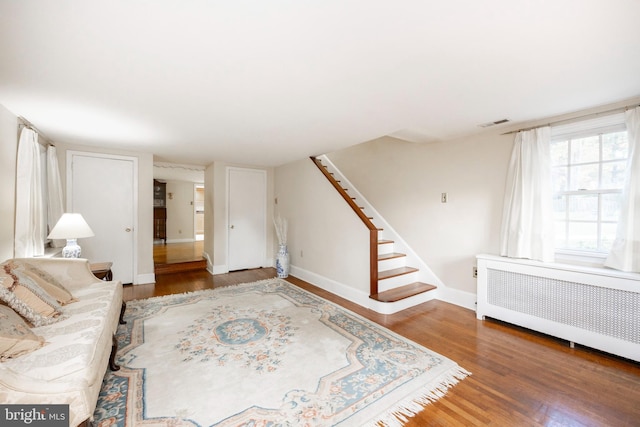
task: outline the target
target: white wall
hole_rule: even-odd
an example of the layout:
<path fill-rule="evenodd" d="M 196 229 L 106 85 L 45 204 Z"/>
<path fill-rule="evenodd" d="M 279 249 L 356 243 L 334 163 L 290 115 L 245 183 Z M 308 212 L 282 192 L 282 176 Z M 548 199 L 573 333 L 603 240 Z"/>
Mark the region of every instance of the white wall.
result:
<path fill-rule="evenodd" d="M 214 221 L 214 205 L 215 195 L 214 191 L 215 163 L 207 166 L 204 172 L 204 202 L 205 206 L 204 227 L 203 256 L 207 259 L 207 269 L 210 273 L 214 274 L 214 267 L 213 260 L 215 236 Z"/>
<path fill-rule="evenodd" d="M 363 295 L 366 299 L 369 294 L 369 232 L 367 228 L 341 197 L 310 159 L 306 158 L 277 168 L 275 174 L 276 197 L 278 202 L 275 206 L 275 211 L 288 220 L 288 247 L 290 254 L 293 274 L 342 296 L 355 300 Z"/>
<path fill-rule="evenodd" d="M 327 154 L 332 161 L 427 264 L 450 290 L 476 294 L 476 280 L 472 275 L 477 255 L 483 253 L 498 254 L 506 176 L 515 134 L 504 134 L 509 131 L 600 114 L 612 109 L 640 103 L 640 97 L 635 97 L 613 104 L 534 121 L 493 128 L 453 140 L 423 144 L 412 143 L 386 137 Z M 276 208 L 291 221 L 290 248 L 293 270 L 299 268 L 309 281 L 316 284 L 326 279 L 368 292 L 368 240 L 359 234 L 360 226 L 344 202 L 308 158 L 276 168 L 276 192 L 279 202 Z M 448 193 L 448 203 L 441 203 L 442 192 Z"/>
<path fill-rule="evenodd" d="M 0 198 L 3 201 L 0 204 L 0 262 L 13 257 L 14 253 L 15 191 L 16 160 L 18 141 L 18 121 L 17 117 L 3 106 L 0 105 Z"/>
<path fill-rule="evenodd" d="M 194 219 L 194 183 L 183 181 L 166 181 L 166 188 L 167 227 L 167 243 L 184 242 L 190 242 L 195 240 Z"/>
<path fill-rule="evenodd" d="M 153 216 L 152 155 L 148 154 L 103 150 L 98 148 L 64 144 L 56 142 L 57 151 L 63 188 L 65 188 L 66 171 L 66 150 L 72 150 L 96 152 L 126 155 L 138 157 L 139 175 L 138 238 L 138 277 L 149 279 L 142 282 L 153 281 L 154 273 L 152 245 Z M 0 206 L 0 258 L 5 259 L 13 257 L 14 224 L 15 208 L 15 189 L 16 157 L 18 141 L 18 118 L 0 104 L 0 192 L 3 202 Z"/>
<path fill-rule="evenodd" d="M 448 288 L 476 294 L 476 279 L 472 277 L 472 269 L 476 264 L 476 255 L 483 253 L 498 254 L 506 176 L 515 134 L 505 132 L 563 121 L 569 121 L 600 114 L 616 108 L 639 103 L 640 98 L 636 97 L 618 103 L 525 123 L 487 129 L 476 134 L 448 141 L 423 144 L 412 143 L 386 137 L 327 154 L 332 161 L 427 264 Z M 448 203 L 441 203 L 442 192 L 448 193 Z"/>
<path fill-rule="evenodd" d="M 418 254 L 447 287 L 476 294 L 476 282 L 472 275 L 478 253 L 497 253 L 506 173 L 514 136 L 486 133 L 453 141 L 428 144 L 411 143 L 387 137 L 329 154 L 328 156 L 347 178 Z M 448 193 L 448 203 L 441 203 L 442 192 Z"/>

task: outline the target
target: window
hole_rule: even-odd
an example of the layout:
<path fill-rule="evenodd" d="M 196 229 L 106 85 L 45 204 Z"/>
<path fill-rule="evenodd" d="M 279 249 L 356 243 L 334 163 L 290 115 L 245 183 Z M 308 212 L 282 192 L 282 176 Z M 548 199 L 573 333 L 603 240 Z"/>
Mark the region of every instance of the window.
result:
<path fill-rule="evenodd" d="M 552 138 L 550 150 L 552 166 L 552 182 L 554 197 L 553 201 L 555 220 L 556 250 L 562 252 L 590 252 L 594 254 L 607 254 L 616 235 L 616 229 L 621 207 L 621 197 L 624 184 L 629 148 L 627 133 L 622 114 L 563 126 L 552 129 Z"/>

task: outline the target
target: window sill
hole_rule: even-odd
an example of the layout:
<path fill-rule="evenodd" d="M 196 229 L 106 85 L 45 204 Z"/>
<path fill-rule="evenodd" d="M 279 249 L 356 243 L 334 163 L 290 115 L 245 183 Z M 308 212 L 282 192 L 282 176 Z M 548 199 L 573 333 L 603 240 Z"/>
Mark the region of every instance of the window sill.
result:
<path fill-rule="evenodd" d="M 555 262 L 576 265 L 591 267 L 604 267 L 604 263 L 608 255 L 603 253 L 571 251 L 565 250 L 560 250 L 555 252 Z"/>

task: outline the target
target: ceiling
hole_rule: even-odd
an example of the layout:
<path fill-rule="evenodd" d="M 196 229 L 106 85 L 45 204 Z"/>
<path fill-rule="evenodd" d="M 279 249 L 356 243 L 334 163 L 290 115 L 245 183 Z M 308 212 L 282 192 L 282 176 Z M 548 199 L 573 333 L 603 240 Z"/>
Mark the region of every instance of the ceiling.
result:
<path fill-rule="evenodd" d="M 0 0 L 0 103 L 17 115 L 23 116 L 54 141 L 153 153 L 158 161 L 200 165 L 223 161 L 265 166 L 274 166 L 389 135 L 420 142 L 442 141 L 481 131 L 477 125 L 506 118 L 514 122 L 528 121 L 612 103 L 640 95 L 640 0 L 325 0 L 182 0 Z"/>

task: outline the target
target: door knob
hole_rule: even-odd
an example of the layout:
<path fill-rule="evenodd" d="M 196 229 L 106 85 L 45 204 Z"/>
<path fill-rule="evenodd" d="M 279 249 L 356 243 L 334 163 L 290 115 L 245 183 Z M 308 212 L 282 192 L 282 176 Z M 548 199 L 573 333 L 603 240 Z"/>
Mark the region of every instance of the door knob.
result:
<path fill-rule="evenodd" d="M 127 232 L 131 232 L 131 228 L 130 227 L 126 227 L 128 228 L 125 228 L 126 233 Z"/>
<path fill-rule="evenodd" d="M 231 225 L 230 228 L 233 229 L 236 227 L 233 225 Z"/>

